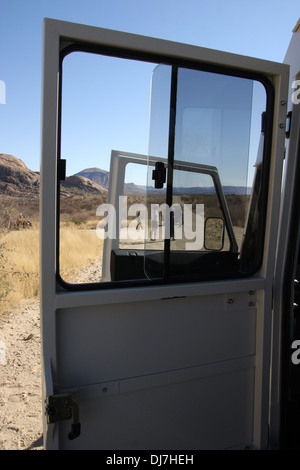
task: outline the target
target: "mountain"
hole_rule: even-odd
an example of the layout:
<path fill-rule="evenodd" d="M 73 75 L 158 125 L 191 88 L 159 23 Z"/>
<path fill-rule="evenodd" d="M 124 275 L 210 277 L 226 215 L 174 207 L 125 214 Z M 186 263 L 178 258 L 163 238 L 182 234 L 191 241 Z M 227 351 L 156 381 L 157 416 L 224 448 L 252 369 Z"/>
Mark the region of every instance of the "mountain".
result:
<path fill-rule="evenodd" d="M 108 189 L 109 176 L 109 172 L 106 171 L 98 168 L 90 168 L 82 170 L 78 173 L 77 173 L 73 176 L 80 176 L 88 179 L 105 189 Z"/>
<path fill-rule="evenodd" d="M 63 181 L 61 181 L 61 194 L 67 196 L 70 192 L 74 195 L 91 194 L 104 194 L 108 191 L 102 186 L 96 183 L 85 177 L 78 175 L 74 175 L 69 177 L 68 177 Z"/>
<path fill-rule="evenodd" d="M 31 170 L 27 167 L 23 161 L 11 155 L 5 154 L 0 154 L 0 193 L 9 196 L 39 198 L 40 182 L 40 174 Z M 78 175 L 72 175 L 61 182 L 61 196 L 81 195 L 103 194 L 107 192 L 106 188 L 96 182 L 92 181 L 86 177 Z M 100 169 L 99 173 L 103 171 Z"/>
<path fill-rule="evenodd" d="M 81 171 L 73 176 L 79 176 L 87 178 L 98 185 L 107 190 L 108 190 L 109 176 L 109 172 L 98 168 L 89 168 Z M 137 185 L 133 183 L 125 183 L 124 188 L 125 194 L 144 195 L 146 191 L 146 187 Z"/>

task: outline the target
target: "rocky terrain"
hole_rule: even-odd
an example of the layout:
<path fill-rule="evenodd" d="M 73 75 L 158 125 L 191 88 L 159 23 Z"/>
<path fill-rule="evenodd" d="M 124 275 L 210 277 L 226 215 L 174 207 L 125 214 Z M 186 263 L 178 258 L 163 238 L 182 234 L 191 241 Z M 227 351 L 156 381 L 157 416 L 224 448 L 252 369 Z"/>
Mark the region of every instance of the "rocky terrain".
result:
<path fill-rule="evenodd" d="M 0 154 L 0 192 L 2 195 L 19 197 L 39 198 L 40 182 L 40 173 L 29 170 L 23 161 L 11 155 L 4 154 Z M 100 183 L 98 181 L 97 175 L 103 171 L 101 170 L 94 172 L 85 169 L 82 173 L 68 177 L 63 181 L 61 183 L 62 192 L 64 196 L 75 194 L 103 194 L 107 192 L 108 176 L 100 181 L 104 182 L 104 186 Z M 86 176 L 90 174 L 96 174 L 93 180 L 92 180 Z"/>
<path fill-rule="evenodd" d="M 7 154 L 0 154 L 0 191 L 2 195 L 19 196 L 29 193 L 32 197 L 38 197 L 39 193 L 39 174 L 28 169 L 23 161 Z"/>
<path fill-rule="evenodd" d="M 91 194 L 89 195 L 96 194 L 107 194 L 107 189 L 91 180 L 83 176 L 79 175 L 74 175 L 67 178 L 61 182 L 61 187 L 60 191 L 62 196 L 76 195 Z"/>
<path fill-rule="evenodd" d="M 40 174 L 29 169 L 23 161 L 11 155 L 4 154 L 0 154 L 0 192 L 2 196 L 19 197 L 25 197 L 31 199 L 39 198 L 40 184 Z M 68 177 L 61 181 L 60 188 L 61 197 L 80 196 L 106 195 L 108 190 L 109 172 L 98 168 L 87 168 L 76 174 Z M 130 194 L 145 194 L 146 187 L 137 186 L 133 183 L 127 183 L 125 186 L 125 193 Z"/>
<path fill-rule="evenodd" d="M 88 168 L 74 175 L 75 176 L 79 176 L 84 177 L 92 181 L 107 190 L 108 189 L 109 173 L 108 171 L 102 170 L 98 168 Z"/>
<path fill-rule="evenodd" d="M 4 154 L 0 154 L 0 192 L 1 196 L 0 211 L 0 229 L 10 229 L 15 228 L 21 213 L 23 218 L 37 226 L 39 222 L 39 205 L 40 183 L 40 174 L 29 169 L 23 161 L 11 155 Z M 108 176 L 107 172 L 97 169 L 88 169 L 78 174 L 67 177 L 62 181 L 60 186 L 61 202 L 61 212 L 64 218 L 73 218 L 77 220 L 81 220 L 92 215 L 87 211 L 87 207 L 91 206 L 90 198 L 106 198 L 107 194 Z M 96 205 L 92 207 L 99 206 L 96 199 Z M 93 180 L 87 177 L 87 175 L 91 176 Z M 99 175 L 103 176 L 101 179 Z"/>

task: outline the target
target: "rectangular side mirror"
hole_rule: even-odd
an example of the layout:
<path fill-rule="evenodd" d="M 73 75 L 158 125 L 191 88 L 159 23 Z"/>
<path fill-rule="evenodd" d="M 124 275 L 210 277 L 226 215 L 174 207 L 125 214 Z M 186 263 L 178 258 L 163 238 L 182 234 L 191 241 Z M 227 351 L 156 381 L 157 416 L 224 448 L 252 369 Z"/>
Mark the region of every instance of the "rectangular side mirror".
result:
<path fill-rule="evenodd" d="M 205 220 L 204 233 L 204 245 L 205 249 L 210 250 L 219 251 L 223 249 L 224 245 L 224 219 L 217 217 L 209 217 Z"/>

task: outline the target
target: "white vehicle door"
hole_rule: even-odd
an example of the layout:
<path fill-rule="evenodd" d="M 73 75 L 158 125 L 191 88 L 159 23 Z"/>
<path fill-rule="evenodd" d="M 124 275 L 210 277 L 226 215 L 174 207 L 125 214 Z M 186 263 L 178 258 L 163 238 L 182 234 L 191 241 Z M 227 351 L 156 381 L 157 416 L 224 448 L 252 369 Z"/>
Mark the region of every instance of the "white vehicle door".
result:
<path fill-rule="evenodd" d="M 87 26 L 45 19 L 41 188 L 41 305 L 43 345 L 43 395 L 45 402 L 44 433 L 46 449 L 197 449 L 266 448 L 269 442 L 272 326 L 272 288 L 278 227 L 289 72 L 288 66 L 211 50 Z M 147 165 L 138 155 L 147 155 Z"/>

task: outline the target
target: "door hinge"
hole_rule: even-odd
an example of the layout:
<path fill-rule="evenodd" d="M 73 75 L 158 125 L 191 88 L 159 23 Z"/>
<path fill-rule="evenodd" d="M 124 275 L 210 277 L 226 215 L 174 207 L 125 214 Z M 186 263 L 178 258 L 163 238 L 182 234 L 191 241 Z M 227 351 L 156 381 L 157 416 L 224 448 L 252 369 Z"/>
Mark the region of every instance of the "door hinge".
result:
<path fill-rule="evenodd" d="M 56 394 L 47 396 L 46 401 L 46 408 L 47 420 L 48 424 L 56 423 L 63 420 L 67 420 L 71 419 L 73 420 L 70 433 L 69 432 L 68 437 L 71 441 L 76 438 L 80 435 L 81 429 L 81 425 L 79 421 L 79 407 L 77 402 L 73 398 L 71 394 L 65 393 L 67 394 Z"/>

